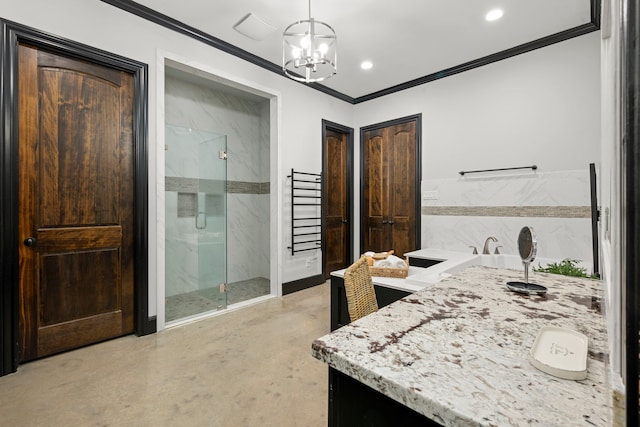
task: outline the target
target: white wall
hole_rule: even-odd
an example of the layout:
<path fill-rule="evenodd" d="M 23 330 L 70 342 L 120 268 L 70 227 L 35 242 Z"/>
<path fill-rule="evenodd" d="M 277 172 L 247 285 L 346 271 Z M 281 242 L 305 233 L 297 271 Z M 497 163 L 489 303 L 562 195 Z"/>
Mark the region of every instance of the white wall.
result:
<path fill-rule="evenodd" d="M 165 208 L 156 204 L 158 188 L 157 178 L 159 165 L 155 161 L 158 157 L 158 149 L 163 147 L 163 141 L 159 140 L 157 133 L 160 104 L 156 81 L 160 71 L 156 64 L 158 51 L 170 52 L 222 73 L 246 84 L 266 88 L 270 92 L 279 94 L 277 139 L 278 155 L 277 174 L 278 182 L 272 182 L 272 189 L 284 190 L 286 172 L 292 168 L 319 172 L 321 168 L 321 120 L 326 119 L 349 126 L 353 126 L 353 109 L 351 105 L 260 68 L 189 38 L 168 30 L 99 1 L 75 0 L 57 0 L 53 1 L 35 0 L 0 0 L 0 17 L 56 35 L 130 58 L 149 65 L 149 242 L 150 251 L 149 258 L 150 315 L 156 314 L 156 285 L 159 279 L 156 273 L 164 270 L 164 265 L 158 265 L 159 229 L 163 225 L 157 223 L 157 212 Z M 308 255 L 301 254 L 292 259 L 286 253 L 286 242 L 280 244 L 279 281 L 284 282 L 318 273 L 319 263 L 306 270 L 304 259 Z M 282 228 L 288 226 L 280 214 L 279 235 L 271 238 L 283 241 Z M 278 202 L 281 209 L 284 202 L 280 196 Z"/>
<path fill-rule="evenodd" d="M 600 65 L 599 32 L 589 34 L 400 92 L 357 105 L 355 109 L 355 125 L 359 127 L 399 117 L 422 113 L 422 133 L 423 179 L 457 177 L 457 171 L 537 164 L 543 172 L 580 169 L 599 157 Z"/>
<path fill-rule="evenodd" d="M 591 235 L 589 218 L 554 217 L 553 208 L 559 206 L 584 207 L 589 205 L 588 163 L 599 162 L 600 152 L 600 54 L 599 33 L 596 32 L 367 102 L 355 106 L 355 125 L 359 127 L 422 112 L 422 190 L 438 191 L 438 200 L 423 201 L 423 206 L 502 207 L 535 206 L 548 208 L 550 217 L 514 217 L 422 215 L 422 246 L 469 251 L 468 244 L 481 247 L 488 235 L 498 237 L 505 253 L 517 253 L 515 243 L 520 226 L 531 225 L 538 231 L 539 257 L 562 259 L 568 257 L 584 260 L 587 267 L 591 264 Z M 512 167 L 538 165 L 537 171 L 459 176 L 458 171 Z M 356 200 L 360 188 L 356 185 Z"/>
<path fill-rule="evenodd" d="M 600 178 L 601 182 L 599 199 L 601 203 L 602 218 L 600 231 L 602 246 L 602 263 L 603 277 L 610 348 L 610 359 L 614 386 L 621 388 L 622 359 L 624 352 L 624 338 L 622 334 L 622 295 L 623 283 L 621 275 L 623 268 L 622 248 L 623 244 L 622 226 L 624 222 L 621 195 L 620 165 L 622 160 L 621 153 L 621 135 L 620 128 L 621 110 L 620 80 L 621 66 L 620 53 L 621 45 L 620 28 L 621 0 L 603 0 L 603 11 L 610 10 L 611 13 L 603 13 L 602 20 L 603 35 L 602 46 L 602 135 Z"/>

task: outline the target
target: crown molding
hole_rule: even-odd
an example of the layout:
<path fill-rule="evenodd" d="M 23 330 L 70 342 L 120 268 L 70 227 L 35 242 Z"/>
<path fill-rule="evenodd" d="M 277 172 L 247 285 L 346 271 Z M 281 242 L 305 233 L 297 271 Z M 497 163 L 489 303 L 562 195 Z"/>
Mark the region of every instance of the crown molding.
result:
<path fill-rule="evenodd" d="M 591 8 L 591 22 L 582 25 L 477 59 L 381 90 L 355 98 L 318 83 L 305 84 L 310 87 L 333 97 L 354 105 L 457 74 L 557 43 L 595 31 L 600 30 L 601 0 L 590 0 Z M 201 42 L 286 78 L 281 66 L 260 57 L 211 35 L 152 9 L 130 0 L 101 0 L 103 2 Z"/>

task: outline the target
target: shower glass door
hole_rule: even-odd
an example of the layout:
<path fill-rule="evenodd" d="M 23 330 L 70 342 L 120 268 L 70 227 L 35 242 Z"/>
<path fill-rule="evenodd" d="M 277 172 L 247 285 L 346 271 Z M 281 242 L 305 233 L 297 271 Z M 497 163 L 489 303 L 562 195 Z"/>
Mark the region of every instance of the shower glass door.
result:
<path fill-rule="evenodd" d="M 226 184 L 227 180 L 226 155 L 226 136 L 213 133 L 166 125 L 165 170 L 166 209 L 165 220 L 166 251 L 165 258 L 166 271 L 165 278 L 165 319 L 167 323 L 226 308 L 227 304 L 226 284 L 227 280 L 227 209 Z"/>
<path fill-rule="evenodd" d="M 209 300 L 217 303 L 216 309 L 224 309 L 227 305 L 226 291 L 227 273 L 227 265 L 226 252 L 227 245 L 226 228 L 227 224 L 226 181 L 227 172 L 226 163 L 226 136 L 218 135 L 203 142 L 198 145 L 199 181 L 195 226 L 198 231 L 198 275 L 199 285 Z"/>

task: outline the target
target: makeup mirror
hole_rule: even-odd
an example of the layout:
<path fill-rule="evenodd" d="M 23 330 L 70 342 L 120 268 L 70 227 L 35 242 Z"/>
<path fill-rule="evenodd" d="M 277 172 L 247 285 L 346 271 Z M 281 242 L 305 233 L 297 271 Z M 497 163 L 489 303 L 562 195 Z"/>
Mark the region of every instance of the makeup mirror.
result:
<path fill-rule="evenodd" d="M 547 288 L 543 286 L 529 283 L 528 276 L 529 264 L 535 259 L 537 251 L 537 240 L 533 228 L 525 225 L 520 231 L 518 237 L 518 250 L 524 266 L 524 282 L 508 282 L 507 287 L 511 290 L 516 292 L 530 294 L 530 293 L 543 294 L 547 292 Z"/>
<path fill-rule="evenodd" d="M 537 248 L 537 241 L 533 229 L 527 226 L 521 229 L 519 233 L 518 240 L 518 246 L 520 255 L 523 262 L 527 264 L 531 263 L 535 259 Z"/>

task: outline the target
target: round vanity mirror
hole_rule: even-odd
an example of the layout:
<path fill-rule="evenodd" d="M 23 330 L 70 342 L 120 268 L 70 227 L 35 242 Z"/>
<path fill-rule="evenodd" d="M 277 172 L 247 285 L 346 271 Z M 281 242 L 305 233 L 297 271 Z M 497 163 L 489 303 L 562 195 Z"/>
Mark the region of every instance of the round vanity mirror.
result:
<path fill-rule="evenodd" d="M 533 293 L 538 294 L 542 294 L 546 293 L 547 289 L 546 287 L 529 283 L 528 278 L 528 274 L 529 264 L 535 259 L 537 250 L 537 242 L 534 231 L 531 227 L 525 226 L 520 231 L 518 238 L 518 248 L 524 267 L 525 282 L 508 282 L 507 287 L 511 290 L 516 292 L 529 294 Z"/>
<path fill-rule="evenodd" d="M 537 241 L 533 229 L 527 226 L 521 229 L 518 238 L 518 246 L 520 255 L 522 259 L 523 263 L 531 263 L 535 259 L 537 248 Z"/>

